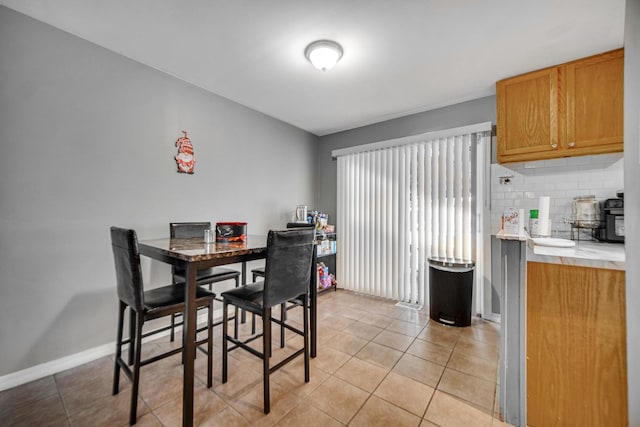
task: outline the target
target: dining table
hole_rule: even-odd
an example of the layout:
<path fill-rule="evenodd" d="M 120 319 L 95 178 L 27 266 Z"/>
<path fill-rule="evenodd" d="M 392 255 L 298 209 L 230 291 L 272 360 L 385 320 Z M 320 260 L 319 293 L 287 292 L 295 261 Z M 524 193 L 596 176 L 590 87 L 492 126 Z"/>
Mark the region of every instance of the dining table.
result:
<path fill-rule="evenodd" d="M 196 274 L 198 270 L 206 269 L 211 267 L 241 263 L 241 285 L 247 285 L 247 262 L 267 258 L 267 235 L 247 235 L 245 241 L 239 242 L 220 242 L 206 243 L 203 238 L 165 238 L 149 240 L 143 240 L 139 242 L 139 253 L 143 256 L 184 269 L 186 274 L 184 318 L 183 379 L 183 426 L 192 426 L 194 417 L 194 363 L 196 348 L 196 323 L 197 313 L 195 301 L 196 293 Z M 315 270 L 316 260 L 316 251 L 314 251 L 310 284 L 309 313 L 310 321 L 310 356 L 315 357 L 317 353 L 317 287 Z"/>

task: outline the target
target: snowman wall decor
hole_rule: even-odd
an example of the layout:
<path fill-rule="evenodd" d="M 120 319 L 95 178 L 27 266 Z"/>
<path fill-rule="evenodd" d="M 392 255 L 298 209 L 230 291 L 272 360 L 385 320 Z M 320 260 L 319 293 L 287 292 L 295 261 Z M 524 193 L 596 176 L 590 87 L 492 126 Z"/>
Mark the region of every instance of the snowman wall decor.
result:
<path fill-rule="evenodd" d="M 187 131 L 181 131 L 185 136 L 178 138 L 175 144 L 178 148 L 178 153 L 175 157 L 177 165 L 177 172 L 180 173 L 194 174 L 195 160 L 193 146 L 190 140 L 187 136 Z"/>

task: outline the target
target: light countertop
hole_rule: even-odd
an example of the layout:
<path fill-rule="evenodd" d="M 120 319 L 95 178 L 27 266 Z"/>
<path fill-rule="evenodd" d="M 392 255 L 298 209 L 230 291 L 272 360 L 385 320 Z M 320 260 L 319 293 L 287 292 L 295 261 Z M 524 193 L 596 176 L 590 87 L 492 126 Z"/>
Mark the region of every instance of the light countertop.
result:
<path fill-rule="evenodd" d="M 624 244 L 587 241 L 577 241 L 575 247 L 565 248 L 534 245 L 532 239 L 527 242 L 527 261 L 580 266 L 586 267 L 601 268 L 619 270 L 625 270 L 625 255 Z"/>

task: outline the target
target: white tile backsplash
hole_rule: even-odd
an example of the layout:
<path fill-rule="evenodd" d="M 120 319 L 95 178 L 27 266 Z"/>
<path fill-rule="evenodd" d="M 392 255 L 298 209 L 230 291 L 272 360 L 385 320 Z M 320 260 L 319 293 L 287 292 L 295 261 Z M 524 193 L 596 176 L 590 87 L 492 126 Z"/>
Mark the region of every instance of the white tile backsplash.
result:
<path fill-rule="evenodd" d="M 570 225 L 563 220 L 571 215 L 571 206 L 574 196 L 593 195 L 599 200 L 616 197 L 616 192 L 624 188 L 623 153 L 610 154 L 565 158 L 523 163 L 501 164 L 491 164 L 491 214 L 492 234 L 500 229 L 501 217 L 505 207 L 525 209 L 527 222 L 529 209 L 538 209 L 539 197 L 548 195 L 551 199 L 550 216 L 553 234 L 562 237 L 569 237 Z M 500 177 L 513 176 L 508 184 L 500 184 Z"/>

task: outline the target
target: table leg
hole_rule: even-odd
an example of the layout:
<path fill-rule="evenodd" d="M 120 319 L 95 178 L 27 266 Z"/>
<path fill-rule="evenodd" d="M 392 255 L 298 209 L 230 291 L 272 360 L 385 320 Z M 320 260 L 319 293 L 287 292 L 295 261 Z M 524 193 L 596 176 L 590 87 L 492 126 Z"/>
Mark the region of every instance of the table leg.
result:
<path fill-rule="evenodd" d="M 318 292 L 317 275 L 317 260 L 316 247 L 314 246 L 312 265 L 312 267 L 310 297 L 310 336 L 311 340 L 310 357 L 315 358 L 317 354 L 317 296 Z"/>
<path fill-rule="evenodd" d="M 247 274 L 246 261 L 243 261 L 241 266 L 241 270 L 242 282 L 241 281 L 242 286 L 246 286 L 247 282 Z M 246 323 L 246 310 L 242 309 L 241 323 L 243 324 Z"/>
<path fill-rule="evenodd" d="M 186 270 L 187 282 L 185 288 L 184 328 L 186 328 L 183 354 L 184 358 L 183 375 L 183 426 L 193 427 L 193 410 L 194 380 L 194 369 L 196 330 L 196 317 L 197 313 L 195 299 L 196 301 L 196 275 L 197 269 L 189 263 Z"/>

